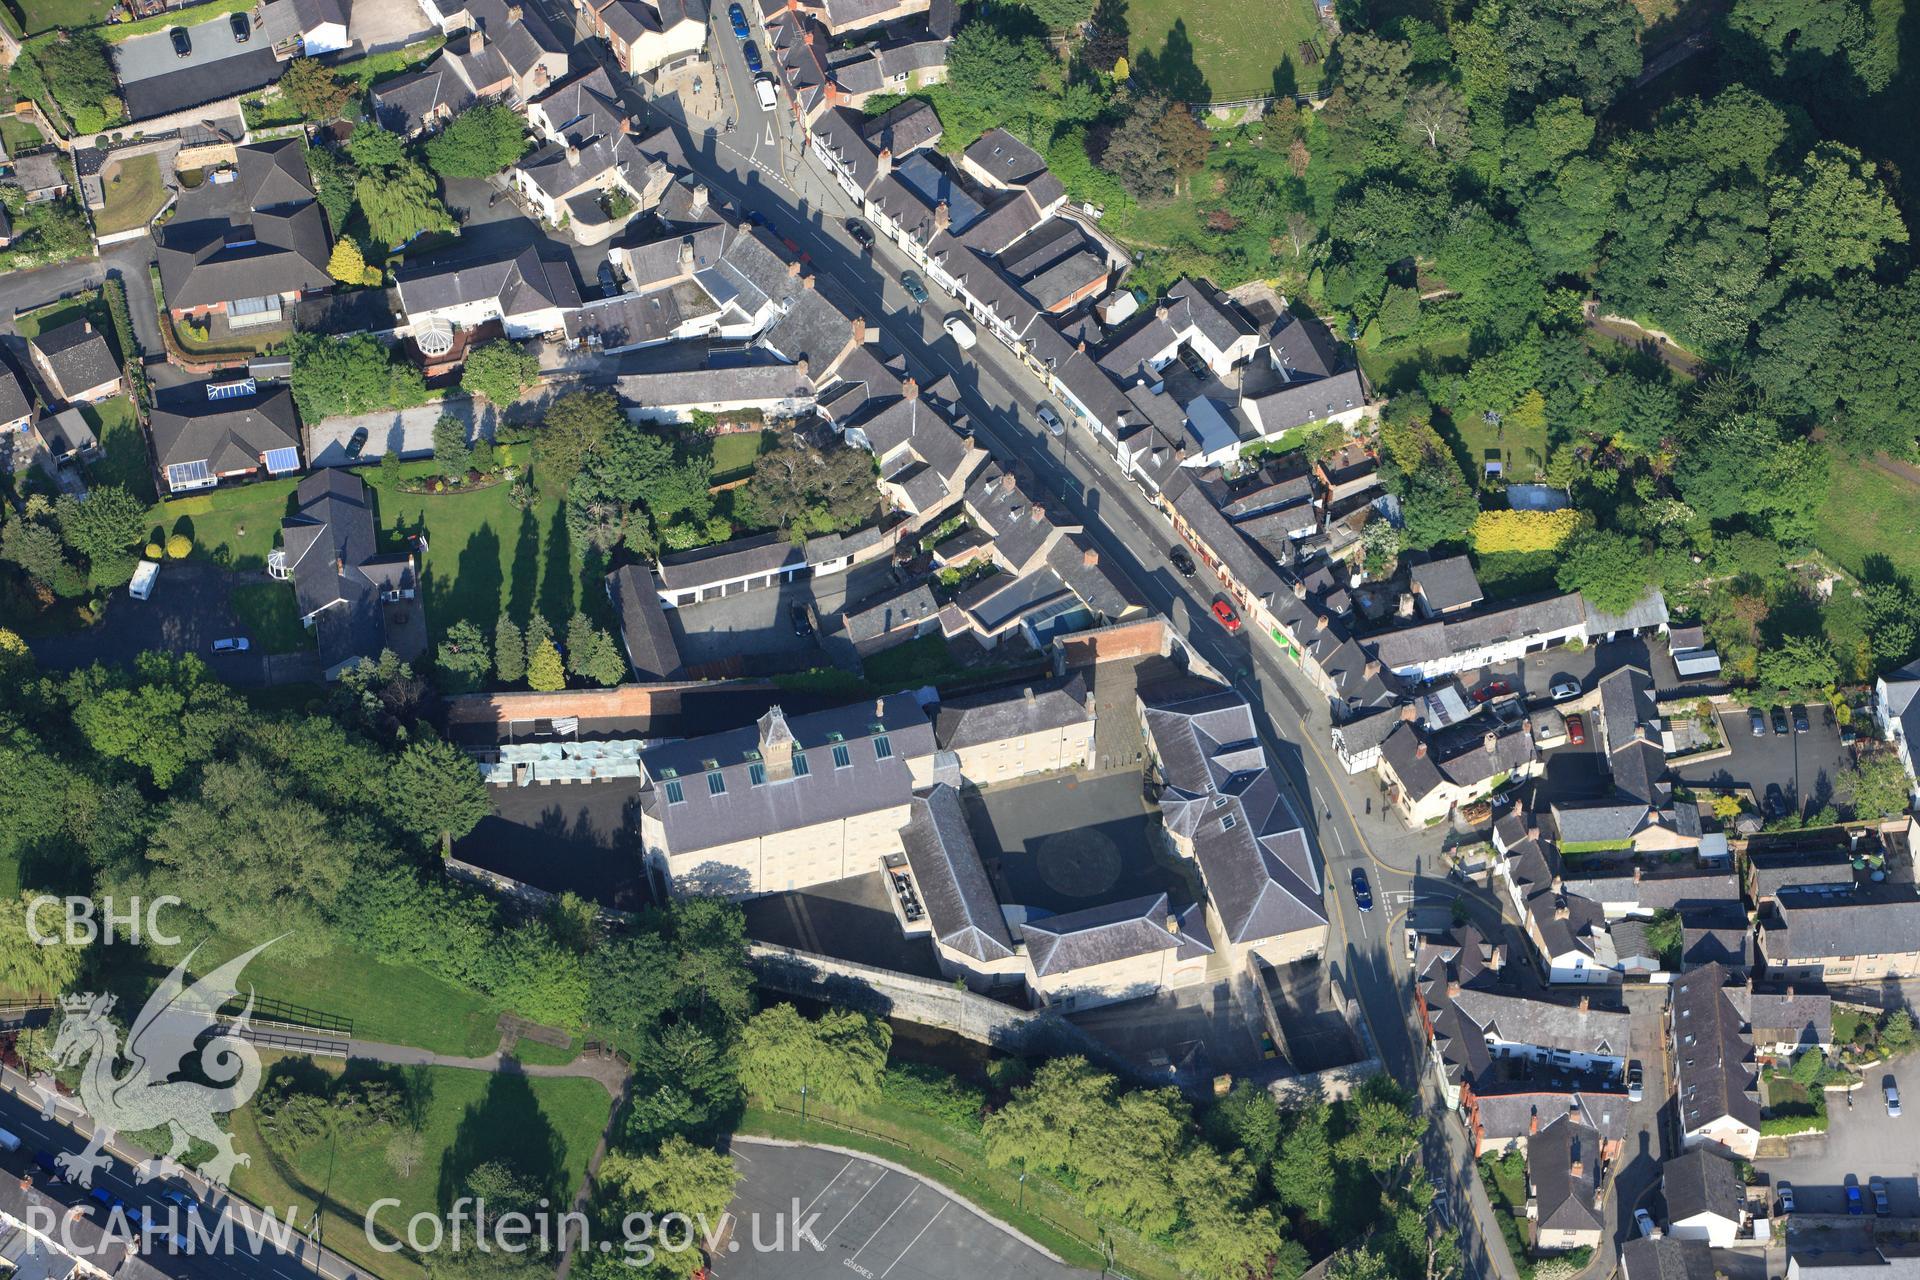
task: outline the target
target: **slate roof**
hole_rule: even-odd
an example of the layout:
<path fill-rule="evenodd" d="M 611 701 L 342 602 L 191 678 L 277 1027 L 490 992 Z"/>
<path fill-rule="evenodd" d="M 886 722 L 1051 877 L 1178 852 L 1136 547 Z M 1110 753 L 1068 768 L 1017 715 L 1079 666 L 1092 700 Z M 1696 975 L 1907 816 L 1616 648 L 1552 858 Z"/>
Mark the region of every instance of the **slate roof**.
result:
<path fill-rule="evenodd" d="M 1205 931 L 1202 912 L 1195 906 L 1179 916 L 1169 910 L 1168 895 L 1160 893 L 1026 921 L 1022 934 L 1036 977 L 1049 977 L 1130 959 L 1155 952 L 1176 951 L 1181 959 L 1213 953 Z"/>
<path fill-rule="evenodd" d="M 41 418 L 33 424 L 34 430 L 48 450 L 56 456 L 64 456 L 100 447 L 97 438 L 78 407 L 70 407 L 54 415 Z M 4 420 L 4 410 L 0 408 L 0 420 Z"/>
<path fill-rule="evenodd" d="M 423 265 L 396 272 L 396 284 L 405 313 L 413 316 L 484 300 L 497 300 L 504 316 L 512 318 L 555 307 L 563 309 L 577 308 L 581 302 L 569 260 L 544 261 L 536 245 L 529 245 L 516 254 L 489 262 L 457 266 Z"/>
<path fill-rule="evenodd" d="M 635 678 L 643 682 L 676 680 L 684 674 L 684 667 L 650 569 L 643 565 L 629 565 L 607 575 L 606 586 L 620 622 L 624 644 Z"/>
<path fill-rule="evenodd" d="M 1636 1237 L 1623 1244 L 1620 1250 L 1620 1263 L 1623 1280 L 1715 1280 L 1719 1274 L 1706 1241 L 1697 1239 L 1682 1240 L 1671 1237 L 1653 1238 Z"/>
<path fill-rule="evenodd" d="M 926 583 L 916 583 L 862 601 L 845 609 L 835 627 L 835 635 L 858 646 L 905 629 L 915 627 L 938 616 L 939 605 Z"/>
<path fill-rule="evenodd" d="M 202 384 L 193 384 L 159 396 L 148 426 L 158 467 L 163 472 L 172 464 L 205 461 L 212 472 L 221 473 L 260 467 L 263 454 L 275 449 L 298 448 L 300 441 L 291 391 L 284 386 L 263 387 L 250 396 L 208 401 Z"/>
<path fill-rule="evenodd" d="M 1857 891 L 1837 895 L 1792 888 L 1780 890 L 1776 896 L 1777 927 L 1762 926 L 1763 949 L 1772 965 L 1808 959 L 1898 954 L 1920 949 L 1920 900 L 1908 894 L 1897 897 Z"/>
<path fill-rule="evenodd" d="M 1724 903 L 1738 904 L 1740 899 L 1739 883 L 1733 872 L 1691 871 L 1681 875 L 1651 874 L 1635 875 L 1636 866 L 1616 865 L 1589 869 L 1583 866 L 1564 878 L 1567 890 L 1603 903 L 1620 904 L 1645 912 Z"/>
<path fill-rule="evenodd" d="M 806 562 L 803 549 L 777 532 L 768 532 L 707 547 L 662 556 L 657 569 L 663 588 L 668 591 L 682 591 L 738 578 L 761 575 L 799 566 Z"/>
<path fill-rule="evenodd" d="M 990 175 L 1000 185 L 1011 187 L 1025 186 L 1036 177 L 1047 170 L 1046 162 L 1038 153 L 1002 128 L 996 126 L 987 130 L 962 153 L 967 161 Z"/>
<path fill-rule="evenodd" d="M 1148 688 L 1138 693 L 1145 708 L 1145 729 L 1164 779 L 1159 803 L 1169 831 L 1190 841 L 1208 893 L 1232 943 L 1248 942 L 1327 924 L 1320 876 L 1302 825 L 1280 788 L 1280 783 L 1259 742 L 1249 707 L 1237 693 L 1225 688 L 1196 695 L 1184 686 L 1164 696 Z"/>
<path fill-rule="evenodd" d="M 668 851 L 676 854 L 767 836 L 910 804 L 914 787 L 907 760 L 929 756 L 933 750 L 932 729 L 923 710 L 911 696 L 898 694 L 788 719 L 776 707 L 755 726 L 669 743 L 642 754 L 641 762 L 649 783 L 642 805 L 663 824 Z M 808 756 L 808 774 L 757 785 L 751 781 L 750 768 L 771 741 L 784 743 L 789 732 L 794 748 Z M 682 781 L 683 803 L 668 803 L 663 784 L 673 769 Z M 836 733 L 847 748 L 848 767 L 836 768 L 831 751 Z M 889 738 L 890 753 L 882 759 L 874 742 L 876 724 Z M 718 772 L 726 791 L 714 795 L 706 775 Z"/>
<path fill-rule="evenodd" d="M 1610 1057 L 1627 1057 L 1631 1051 L 1631 1017 L 1625 1010 L 1590 1005 L 1583 1011 L 1576 1001 L 1558 996 L 1534 994 L 1507 987 L 1467 986 L 1449 999 L 1484 1036 L 1506 1043 Z"/>
<path fill-rule="evenodd" d="M 285 67 L 270 48 L 262 47 L 154 76 L 123 83 L 120 91 L 130 119 L 138 121 L 182 111 L 196 106 L 241 95 L 274 83 Z"/>
<path fill-rule="evenodd" d="M 1599 1201 L 1600 1137 L 1594 1129 L 1569 1117 L 1562 1117 L 1529 1138 L 1526 1158 L 1527 1174 L 1537 1209 L 1538 1229 L 1583 1232 L 1600 1230 L 1604 1225 Z"/>
<path fill-rule="evenodd" d="M 1556 632 L 1580 625 L 1586 615 L 1579 595 L 1571 594 L 1536 602 L 1428 622 L 1418 626 L 1396 629 L 1363 639 L 1384 663 L 1398 669 L 1462 654 L 1520 637 Z"/>
<path fill-rule="evenodd" d="M 935 739 L 940 750 L 955 750 L 1092 722 L 1090 695 L 1083 678 L 1078 674 L 1040 686 L 1000 689 L 943 700 L 934 718 Z"/>
<path fill-rule="evenodd" d="M 965 817 L 957 790 L 940 782 L 924 793 L 913 797 L 911 819 L 901 833 L 903 846 L 935 936 L 943 944 L 984 963 L 1012 957 L 1015 946 Z"/>
<path fill-rule="evenodd" d="M 888 149 L 895 160 L 938 141 L 944 131 L 938 115 L 926 102 L 918 99 L 908 99 L 897 104 L 881 115 L 863 120 L 857 130 L 872 150 Z"/>
<path fill-rule="evenodd" d="M 21 418 L 31 416 L 33 403 L 28 394 L 22 387 L 21 382 L 7 364 L 0 362 L 0 423 L 11 423 Z"/>
<path fill-rule="evenodd" d="M 1531 1134 L 1537 1122 L 1542 1129 L 1571 1114 L 1598 1134 L 1602 1142 L 1624 1142 L 1630 1128 L 1630 1105 L 1625 1093 L 1591 1089 L 1551 1089 L 1520 1086 L 1509 1092 L 1500 1091 L 1499 1085 L 1491 1085 L 1495 1092 L 1473 1091 L 1482 1140 L 1500 1143 Z"/>
<path fill-rule="evenodd" d="M 1835 888 L 1850 888 L 1856 882 L 1849 855 L 1845 849 L 1811 850 L 1758 850 L 1749 848 L 1746 855 L 1750 891 L 1757 903 L 1777 896 L 1782 889 L 1797 886 L 1827 886 Z"/>
<path fill-rule="evenodd" d="M 331 287 L 326 268 L 331 250 L 321 209 L 315 200 L 301 140 L 294 138 L 237 148 L 233 181 L 220 183 L 213 178 L 179 196 L 174 217 L 156 232 L 165 306 L 191 308 L 242 299 Z"/>
<path fill-rule="evenodd" d="M 1550 808 L 1558 840 L 1563 844 L 1572 844 L 1625 841 L 1641 828 L 1648 816 L 1648 807 L 1643 803 L 1624 801 L 1570 806 L 1555 804 Z"/>
<path fill-rule="evenodd" d="M 81 320 L 41 333 L 31 344 L 51 367 L 59 385 L 56 389 L 68 394 L 89 389 L 120 378 L 120 369 L 104 336 L 94 330 L 90 322 Z"/>
<path fill-rule="evenodd" d="M 1729 974 L 1723 966 L 1711 963 L 1679 975 L 1671 985 L 1670 1019 L 1675 1082 L 1684 1133 L 1692 1133 L 1726 1117 L 1757 1130 L 1760 1118 L 1752 1043 L 1727 989 Z"/>
<path fill-rule="evenodd" d="M 1415 595 L 1425 601 L 1427 608 L 1436 613 L 1477 604 L 1485 597 L 1467 556 L 1459 555 L 1415 566 L 1410 572 L 1411 587 Z"/>
<path fill-rule="evenodd" d="M 1805 1046 L 1832 1043 L 1832 999 L 1827 993 L 1794 990 L 1771 992 L 1755 990 L 1750 993 L 1745 1014 L 1755 1042 L 1796 1044 Z"/>
<path fill-rule="evenodd" d="M 296 492 L 297 511 L 283 522 L 282 542 L 300 616 L 313 619 L 322 667 L 329 671 L 355 658 L 376 659 L 385 645 L 386 629 L 380 596 L 383 590 L 413 586 L 411 557 L 377 554 L 374 520 L 367 487 L 350 469 L 326 467 L 303 478 Z"/>
<path fill-rule="evenodd" d="M 1682 970 L 1688 970 L 1710 963 L 1718 963 L 1743 972 L 1752 966 L 1752 937 L 1745 908 L 1741 903 L 1734 901 L 1706 906 L 1696 906 L 1682 911 L 1683 941 Z"/>
<path fill-rule="evenodd" d="M 1678 1224 L 1703 1215 L 1713 1215 L 1735 1223 L 1741 1218 L 1745 1202 L 1744 1186 L 1732 1160 L 1705 1147 L 1697 1147 L 1665 1162 L 1661 1167 L 1662 1190 L 1666 1201 L 1668 1222 Z"/>

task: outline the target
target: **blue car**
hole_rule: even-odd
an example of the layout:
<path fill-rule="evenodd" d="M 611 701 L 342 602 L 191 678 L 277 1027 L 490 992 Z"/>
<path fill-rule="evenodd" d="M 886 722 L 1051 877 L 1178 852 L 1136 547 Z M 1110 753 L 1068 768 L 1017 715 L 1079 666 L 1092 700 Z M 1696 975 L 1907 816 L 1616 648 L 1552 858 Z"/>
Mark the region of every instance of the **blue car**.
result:
<path fill-rule="evenodd" d="M 748 39 L 751 33 L 746 16 L 741 4 L 734 3 L 729 5 L 728 13 L 733 33 L 737 39 L 744 41 Z"/>
<path fill-rule="evenodd" d="M 1849 1215 L 1859 1216 L 1864 1213 L 1863 1197 L 1856 1178 L 1849 1174 L 1845 1188 L 1847 1211 Z"/>
<path fill-rule="evenodd" d="M 743 56 L 748 69 L 756 75 L 764 69 L 760 53 L 753 41 L 747 41 L 742 48 Z"/>
<path fill-rule="evenodd" d="M 1356 906 L 1362 913 L 1371 911 L 1373 903 L 1369 881 L 1363 867 L 1353 869 L 1351 880 L 1352 890 Z"/>

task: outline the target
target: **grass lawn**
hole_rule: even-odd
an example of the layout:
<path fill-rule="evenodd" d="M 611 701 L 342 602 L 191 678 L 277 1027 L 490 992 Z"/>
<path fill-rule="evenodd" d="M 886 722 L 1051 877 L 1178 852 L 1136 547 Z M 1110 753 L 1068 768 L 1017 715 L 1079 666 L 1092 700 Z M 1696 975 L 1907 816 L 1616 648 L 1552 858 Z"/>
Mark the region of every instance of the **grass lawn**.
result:
<path fill-rule="evenodd" d="M 377 470 L 362 475 L 379 490 L 377 509 L 383 544 L 398 549 L 408 535 L 425 532 L 430 542 L 421 580 L 430 628 L 436 643 L 454 621 L 465 618 L 490 635 L 503 609 L 523 623 L 537 607 L 561 634 L 575 609 L 584 609 L 604 624 L 612 615 L 602 584 L 604 568 L 587 566 L 581 549 L 573 547 L 560 500 L 542 495 L 524 512 L 513 504 L 510 487 L 504 484 L 462 493 L 412 494 L 381 488 Z M 431 473 L 432 463 L 403 467 L 402 475 Z"/>
<path fill-rule="evenodd" d="M 41 145 L 46 141 L 38 128 L 29 121 L 11 115 L 0 117 L 0 141 L 10 156 Z"/>
<path fill-rule="evenodd" d="M 1528 1198 L 1524 1159 L 1516 1152 L 1502 1158 L 1484 1157 L 1478 1162 L 1481 1176 L 1516 1268 L 1523 1277 L 1530 1277 L 1534 1271 L 1525 1223 L 1525 1205 Z"/>
<path fill-rule="evenodd" d="M 400 1176 L 387 1159 L 387 1147 L 396 1130 L 340 1134 L 335 1142 L 319 1141 L 286 1154 L 269 1147 L 249 1107 L 231 1116 L 236 1146 L 253 1157 L 233 1181 L 238 1193 L 283 1215 L 292 1205 L 302 1226 L 320 1206 L 320 1237 L 328 1247 L 386 1280 L 414 1280 L 424 1274 L 418 1259 L 409 1252 L 386 1254 L 373 1249 L 362 1226 L 373 1202 L 391 1196 L 401 1204 L 384 1208 L 375 1221 L 392 1238 L 415 1213 L 445 1213 L 453 1194 L 473 1168 L 495 1159 L 513 1164 L 565 1205 L 582 1182 L 588 1159 L 609 1117 L 611 1101 L 598 1082 L 578 1079 L 540 1079 L 451 1068 L 396 1069 L 355 1060 L 347 1070 L 401 1079 L 411 1096 L 422 1099 L 420 1158 L 408 1176 Z"/>
<path fill-rule="evenodd" d="M 98 233 L 104 235 L 133 230 L 143 226 L 158 213 L 165 200 L 157 155 L 141 155 L 110 163 L 101 171 L 107 204 L 95 214 Z"/>
<path fill-rule="evenodd" d="M 1512 414 L 1500 425 L 1489 424 L 1481 417 L 1468 415 L 1451 418 L 1452 425 L 1466 451 L 1472 465 L 1471 479 L 1478 485 L 1488 481 L 1487 464 L 1499 460 L 1509 481 L 1528 483 L 1543 479 L 1547 455 L 1547 434 L 1544 423 L 1530 430 L 1515 426 Z"/>
<path fill-rule="evenodd" d="M 1237 0 L 1136 0 L 1125 10 L 1130 31 L 1129 53 L 1133 74 L 1168 87 L 1174 96 L 1186 101 L 1225 100 L 1317 89 L 1327 42 L 1312 0 L 1283 0 L 1256 11 Z M 1310 66 L 1299 48 L 1302 42 L 1317 43 L 1318 56 Z"/>
<path fill-rule="evenodd" d="M 48 331 L 78 320 L 94 320 L 97 329 L 108 335 L 112 335 L 111 316 L 98 290 L 56 302 L 33 312 L 19 316 L 15 323 L 15 330 L 20 337 L 31 340 Z"/>
<path fill-rule="evenodd" d="M 314 633 L 301 623 L 292 590 L 288 584 L 272 581 L 238 586 L 230 592 L 230 602 L 235 613 L 245 625 L 255 644 L 271 654 L 295 653 L 311 649 L 315 646 Z"/>
<path fill-rule="evenodd" d="M 759 432 L 739 432 L 713 437 L 712 445 L 713 483 L 726 483 L 749 475 L 757 456 L 772 449 L 778 441 L 778 433 L 763 431 Z"/>
<path fill-rule="evenodd" d="M 82 413 L 100 441 L 104 457 L 89 468 L 91 478 L 95 484 L 118 484 L 151 504 L 155 498 L 154 485 L 145 438 L 139 426 L 134 405 L 126 396 L 117 396 L 96 405 L 82 406 Z"/>
<path fill-rule="evenodd" d="M 1885 555 L 1898 573 L 1920 579 L 1920 489 L 1862 459 L 1849 459 L 1835 452 L 1830 458 L 1828 494 L 1816 512 L 1815 545 L 1848 572 L 1859 575 L 1869 555 Z"/>
<path fill-rule="evenodd" d="M 944 637 L 937 631 L 900 644 L 866 658 L 861 665 L 867 681 L 876 686 L 886 686 L 904 683 L 927 683 L 936 677 L 956 672 L 959 668 Z"/>
<path fill-rule="evenodd" d="M 409 1045 L 456 1056 L 483 1056 L 497 1049 L 499 1008 L 480 995 L 452 985 L 417 968 L 384 963 L 360 951 L 341 946 L 313 958 L 287 957 L 270 947 L 247 965 L 246 978 L 263 998 L 281 1000 L 352 1021 L 354 1037 L 362 1040 Z M 132 959 L 110 978 L 125 1003 L 138 1004 L 190 944 L 162 950 L 144 964 Z M 195 959 L 195 971 L 207 971 L 252 944 L 216 935 Z"/>
<path fill-rule="evenodd" d="M 1454 360 L 1463 364 L 1469 349 L 1470 337 L 1463 332 L 1450 337 L 1431 339 L 1423 343 L 1397 343 L 1382 350 L 1363 338 L 1357 349 L 1360 366 L 1376 389 L 1391 394 L 1414 389 L 1424 364 L 1441 365 Z"/>
<path fill-rule="evenodd" d="M 297 480 L 277 479 L 160 502 L 151 515 L 161 534 L 187 533 L 194 541 L 194 553 L 231 567 L 242 569 L 265 569 L 267 555 L 274 547 Z"/>
<path fill-rule="evenodd" d="M 88 26 L 104 23 L 113 6 L 112 0 L 15 0 L 15 7 L 24 14 L 26 34 L 32 35 L 58 28 L 70 28 Z"/>

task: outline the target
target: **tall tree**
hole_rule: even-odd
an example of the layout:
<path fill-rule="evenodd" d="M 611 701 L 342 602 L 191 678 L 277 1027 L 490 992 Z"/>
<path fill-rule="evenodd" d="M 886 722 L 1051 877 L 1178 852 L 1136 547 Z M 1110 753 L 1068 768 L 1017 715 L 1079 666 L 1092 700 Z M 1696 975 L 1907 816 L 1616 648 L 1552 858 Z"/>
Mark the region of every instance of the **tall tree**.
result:
<path fill-rule="evenodd" d="M 1890 246 L 1906 244 L 1909 235 L 1899 210 L 1858 150 L 1835 143 L 1822 143 L 1807 155 L 1795 171 L 1775 177 L 1770 185 L 1771 222 L 1768 239 L 1784 273 L 1796 281 L 1827 283 L 1842 271 L 1872 267 Z"/>
<path fill-rule="evenodd" d="M 1376 121 L 1391 120 L 1399 116 L 1406 104 L 1410 86 L 1411 47 L 1403 42 L 1381 39 L 1360 30 L 1342 34 L 1335 47 L 1339 60 L 1340 84 L 1346 88 L 1355 108 L 1365 118 Z"/>
<path fill-rule="evenodd" d="M 563 494 L 584 465 L 613 438 L 625 420 L 617 402 L 610 392 L 582 392 L 560 396 L 549 407 L 535 445 L 536 477 L 543 490 Z"/>
<path fill-rule="evenodd" d="M 522 393 L 539 381 L 540 372 L 538 360 L 524 346 L 506 339 L 501 339 L 481 345 L 469 352 L 462 372 L 461 387 L 471 395 L 477 396 L 501 407 L 514 403 Z"/>
<path fill-rule="evenodd" d="M 1562 590 L 1580 592 L 1595 609 L 1608 613 L 1623 614 L 1639 602 L 1652 584 L 1654 567 L 1646 548 L 1637 540 L 1609 530 L 1591 529 L 1575 535 L 1564 544 L 1556 579 Z"/>
<path fill-rule="evenodd" d="M 388 804 L 394 820 L 404 828 L 440 842 L 443 855 L 450 854 L 453 840 L 463 837 L 493 811 L 492 801 L 473 759 L 465 751 L 439 738 L 421 737 L 410 743 L 393 763 L 388 776 Z"/>
<path fill-rule="evenodd" d="M 441 475 L 447 479 L 464 480 L 471 466 L 471 449 L 468 438 L 468 424 L 449 414 L 443 414 L 437 419 L 432 436 L 435 463 Z"/>
<path fill-rule="evenodd" d="M 855 528 L 871 517 L 878 505 L 872 455 L 856 447 L 836 443 L 821 451 L 794 434 L 783 436 L 781 443 L 756 460 L 753 474 L 744 490 L 756 518 L 796 536 Z"/>
<path fill-rule="evenodd" d="M 628 1212 L 646 1212 L 656 1221 L 671 1213 L 683 1214 L 697 1226 L 717 1230 L 734 1196 L 740 1176 L 731 1158 L 708 1148 L 696 1146 L 680 1135 L 667 1137 L 653 1153 L 642 1155 L 610 1154 L 602 1165 L 600 1181 Z M 678 1250 L 662 1249 L 656 1256 L 654 1274 L 692 1276 L 706 1265 L 697 1246 Z"/>
<path fill-rule="evenodd" d="M 316 58 L 295 58 L 288 63 L 278 82 L 278 89 L 282 98 L 308 121 L 322 122 L 340 118 L 353 94 L 353 84 L 336 75 Z"/>
<path fill-rule="evenodd" d="M 566 688 L 565 670 L 559 649 L 550 635 L 545 635 L 535 643 L 530 643 L 528 650 L 527 681 L 530 689 L 551 693 Z"/>
<path fill-rule="evenodd" d="M 494 636 L 494 672 L 501 683 L 511 685 L 519 682 L 526 676 L 526 651 L 524 631 L 509 615 L 502 614 L 496 624 Z"/>
<path fill-rule="evenodd" d="M 0 993 L 17 995 L 65 993 L 79 976 L 87 944 L 69 940 L 63 930 L 63 922 L 57 911 L 43 909 L 36 920 L 28 920 L 33 904 L 43 895 L 28 889 L 15 898 L 0 897 Z"/>
<path fill-rule="evenodd" d="M 445 679 L 450 692 L 470 692 L 483 686 L 493 671 L 493 662 L 485 635 L 471 621 L 460 619 L 451 624 L 438 648 L 435 665 Z"/>
<path fill-rule="evenodd" d="M 424 148 L 428 164 L 442 178 L 469 179 L 485 178 L 515 164 L 527 150 L 526 123 L 519 113 L 500 103 L 484 103 L 460 113 L 442 130 L 427 141 Z"/>
<path fill-rule="evenodd" d="M 889 1025 L 864 1013 L 829 1008 L 816 1020 L 809 1020 L 788 1003 L 770 1005 L 747 1022 L 739 1045 L 740 1081 L 751 1094 L 768 1099 L 791 1099 L 804 1087 L 808 1100 L 836 1108 L 856 1106 L 877 1094 L 891 1040 Z"/>
<path fill-rule="evenodd" d="M 1435 151 L 1451 154 L 1465 144 L 1467 116 L 1465 100 L 1457 89 L 1445 82 L 1419 86 L 1408 97 L 1404 121 L 1407 132 Z"/>
<path fill-rule="evenodd" d="M 123 486 L 109 484 L 92 488 L 84 501 L 63 494 L 56 507 L 56 516 L 62 534 L 69 546 L 92 561 L 126 555 L 129 549 L 144 541 L 151 528 L 146 505 Z"/>
<path fill-rule="evenodd" d="M 1590 108 L 1601 108 L 1640 73 L 1639 17 L 1636 9 L 1607 0 L 1517 0 L 1504 6 L 1500 30 L 1511 89 L 1523 95 L 1542 98 L 1574 93 Z"/>

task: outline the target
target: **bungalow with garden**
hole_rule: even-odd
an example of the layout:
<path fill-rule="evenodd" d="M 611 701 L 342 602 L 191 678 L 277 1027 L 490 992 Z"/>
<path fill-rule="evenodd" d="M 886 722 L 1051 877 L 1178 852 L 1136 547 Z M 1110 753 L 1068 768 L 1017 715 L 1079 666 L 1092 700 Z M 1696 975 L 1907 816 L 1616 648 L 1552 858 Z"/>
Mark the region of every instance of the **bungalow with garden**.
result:
<path fill-rule="evenodd" d="M 250 379 L 190 385 L 158 393 L 149 426 L 156 468 L 166 492 L 175 495 L 215 486 L 224 481 L 293 474 L 301 470 L 300 435 L 291 391 L 283 385 L 263 389 Z"/>

